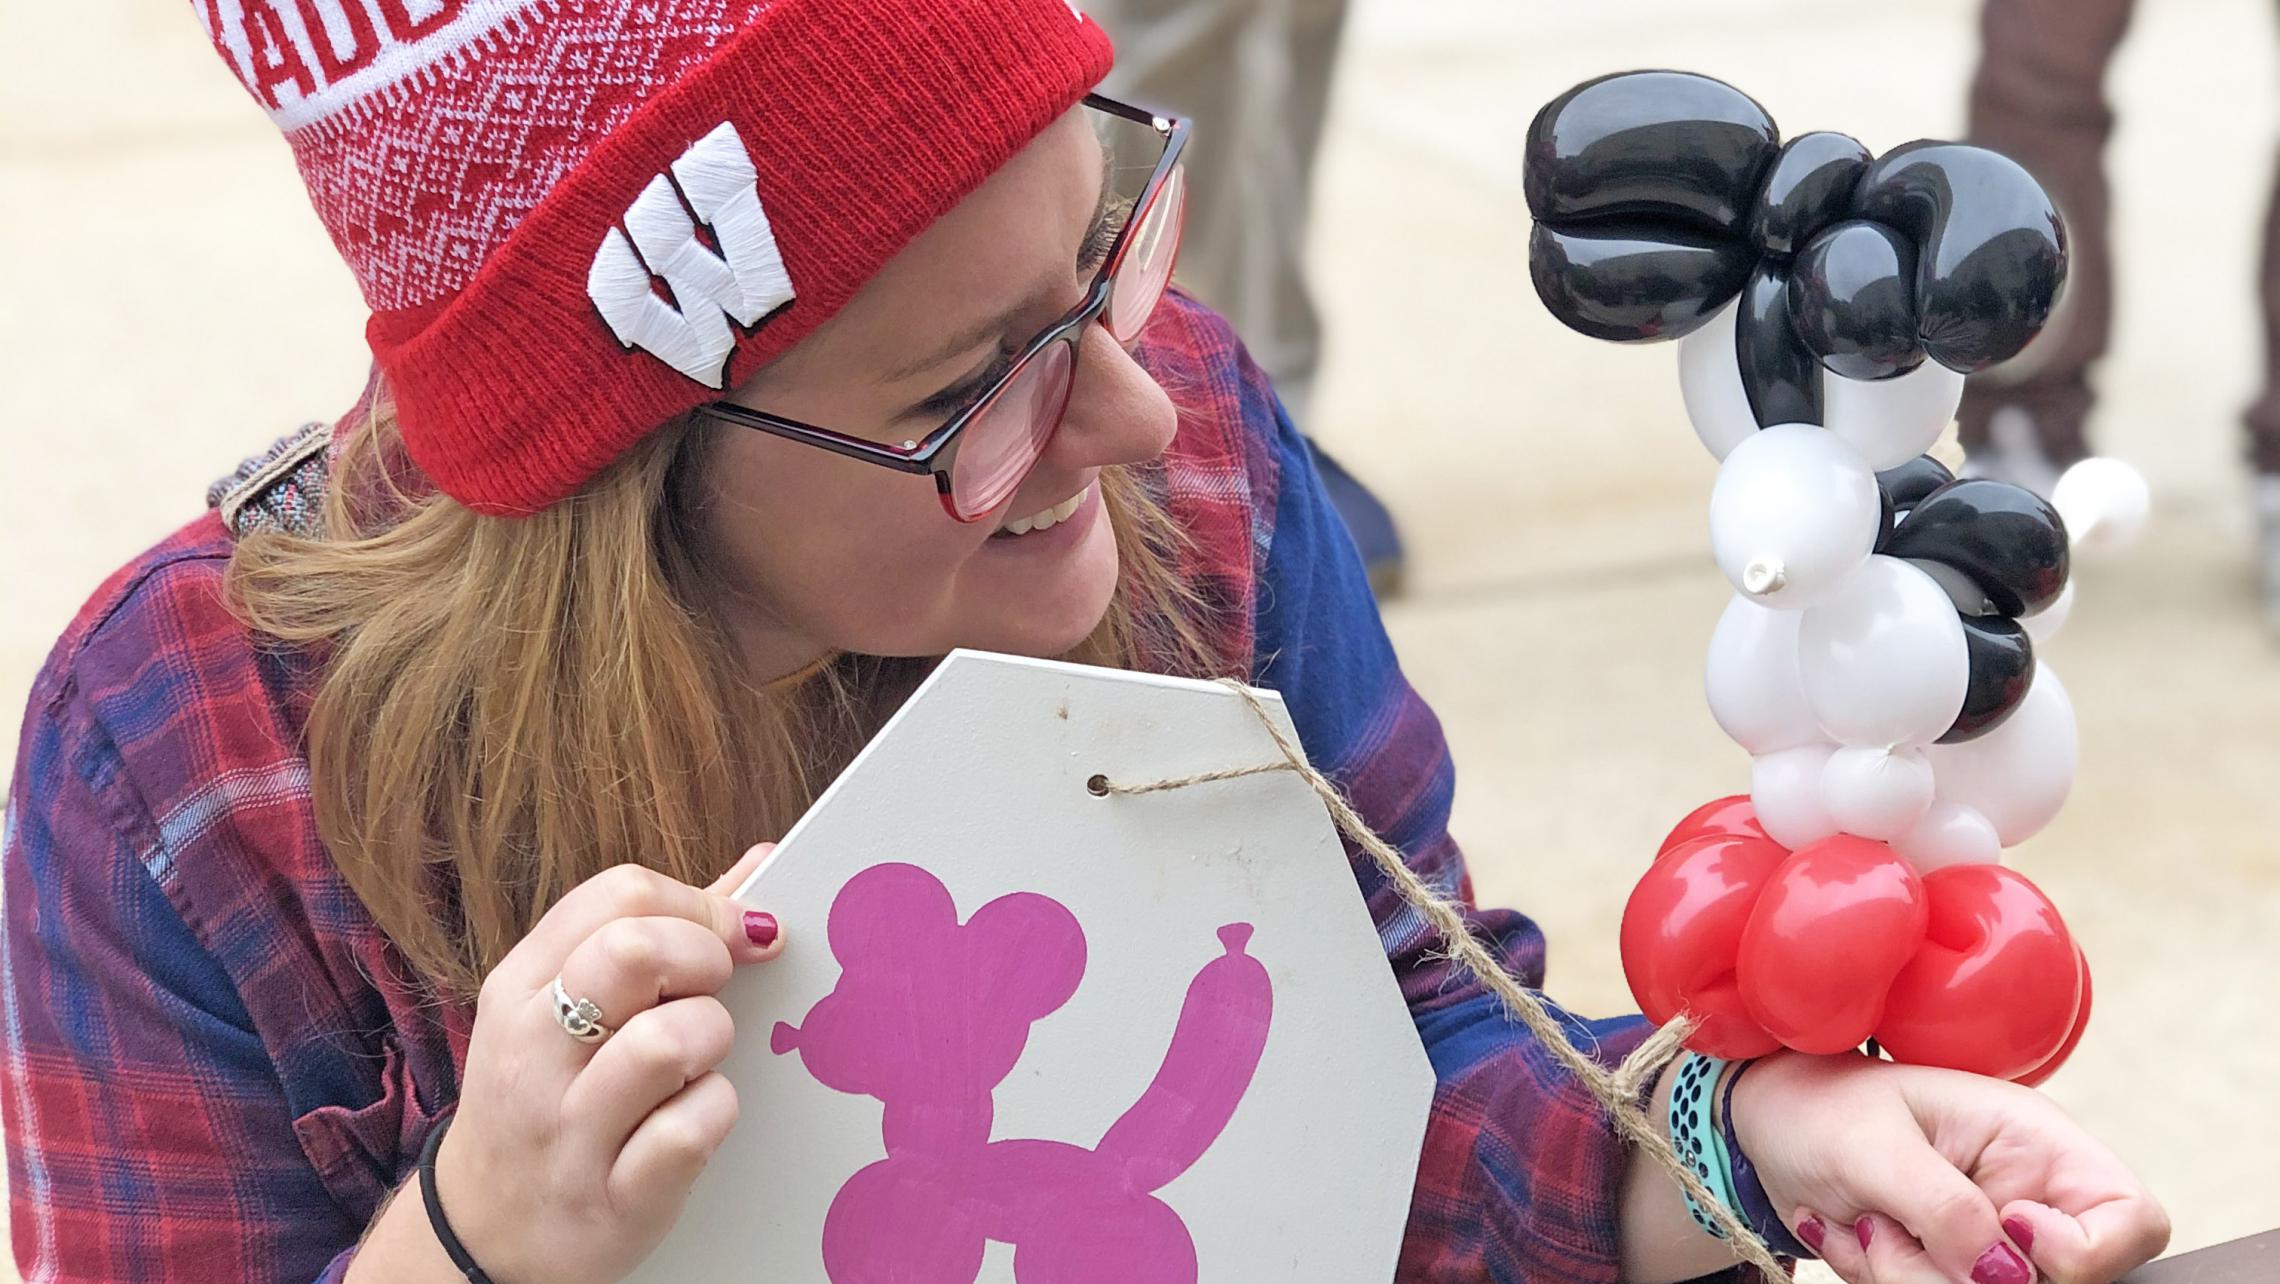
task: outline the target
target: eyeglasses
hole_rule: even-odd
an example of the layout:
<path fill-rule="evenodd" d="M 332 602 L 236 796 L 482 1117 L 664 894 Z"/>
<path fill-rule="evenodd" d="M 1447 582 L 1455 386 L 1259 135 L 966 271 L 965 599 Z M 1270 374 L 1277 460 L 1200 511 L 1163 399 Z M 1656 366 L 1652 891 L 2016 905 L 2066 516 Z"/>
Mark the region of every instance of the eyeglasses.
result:
<path fill-rule="evenodd" d="M 1179 162 L 1191 127 L 1186 119 L 1163 116 L 1098 95 L 1087 95 L 1085 107 L 1146 126 L 1162 140 L 1163 150 L 1099 269 L 1083 303 L 1029 341 L 1003 375 L 945 423 L 918 440 L 892 445 L 795 421 L 726 401 L 710 402 L 701 412 L 730 422 L 902 472 L 933 476 L 945 511 L 961 524 L 979 521 L 1010 499 L 1029 475 L 1060 426 L 1070 394 L 1085 328 L 1098 318 L 1116 341 L 1130 348 L 1167 289 L 1181 238 L 1185 209 L 1185 173 Z"/>

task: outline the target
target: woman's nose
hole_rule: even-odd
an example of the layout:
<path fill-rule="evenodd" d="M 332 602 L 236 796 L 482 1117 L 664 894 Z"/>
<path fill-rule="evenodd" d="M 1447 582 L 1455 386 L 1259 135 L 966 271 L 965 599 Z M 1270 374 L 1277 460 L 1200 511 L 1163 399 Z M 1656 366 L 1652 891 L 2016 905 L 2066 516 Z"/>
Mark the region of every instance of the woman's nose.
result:
<path fill-rule="evenodd" d="M 1109 333 L 1104 325 L 1089 324 L 1079 345 L 1078 361 L 1062 423 L 1047 452 L 1062 466 L 1075 469 L 1144 462 L 1156 458 L 1168 448 L 1176 430 L 1177 412 L 1163 388 Z"/>

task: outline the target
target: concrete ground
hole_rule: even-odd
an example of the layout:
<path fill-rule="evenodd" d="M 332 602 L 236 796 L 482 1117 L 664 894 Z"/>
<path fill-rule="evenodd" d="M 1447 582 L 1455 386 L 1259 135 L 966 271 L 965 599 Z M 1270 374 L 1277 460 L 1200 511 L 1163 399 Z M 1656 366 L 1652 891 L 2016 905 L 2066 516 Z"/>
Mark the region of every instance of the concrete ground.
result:
<path fill-rule="evenodd" d="M 1953 135 L 1974 48 L 1967 0 L 1877 6 L 1788 0 L 1643 0 L 1562 7 L 1494 0 L 1359 0 L 1322 175 L 1314 260 L 1334 334 L 1313 428 L 1396 507 L 1413 545 L 1409 594 L 1386 612 L 1411 674 L 1441 710 L 1463 771 L 1458 817 L 1485 898 L 1530 909 L 1554 941 L 1553 993 L 1586 1012 L 1628 1009 L 1613 940 L 1625 893 L 1665 827 L 1698 802 L 1745 787 L 1746 761 L 1708 719 L 1697 685 L 1703 647 L 1726 592 L 1705 551 L 1710 465 L 1684 424 L 1670 351 L 1594 344 L 1557 327 L 1527 287 L 1518 141 L 1535 106 L 1578 80 L 1624 67 L 1681 66 L 1726 77 L 1758 96 L 1789 129 L 1842 128 L 1880 149 L 1919 135 Z M 2122 318 L 2098 427 L 2102 449 L 2137 462 L 2154 481 L 2158 517 L 2137 550 L 2083 569 L 2077 615 L 2045 657 L 2065 674 L 2082 716 L 2082 770 L 2069 810 L 2015 860 L 2062 905 L 2098 972 L 2098 1020 L 2051 1093 L 2127 1156 L 2171 1205 L 2182 1249 L 2280 1225 L 2280 1120 L 2269 1100 L 2280 1066 L 2268 980 L 2280 960 L 2280 657 L 2255 618 L 2235 419 L 2255 380 L 2254 240 L 2275 140 L 2273 13 L 2262 0 L 2175 0 L 2148 7 L 2116 71 Z M 301 418 L 334 414 L 362 383 L 361 306 L 302 198 L 288 152 L 213 57 L 180 0 L 0 8 L 0 424 L 10 465 L 0 472 L 0 706 L 13 712 L 52 637 L 102 574 L 196 510 L 205 481 Z"/>

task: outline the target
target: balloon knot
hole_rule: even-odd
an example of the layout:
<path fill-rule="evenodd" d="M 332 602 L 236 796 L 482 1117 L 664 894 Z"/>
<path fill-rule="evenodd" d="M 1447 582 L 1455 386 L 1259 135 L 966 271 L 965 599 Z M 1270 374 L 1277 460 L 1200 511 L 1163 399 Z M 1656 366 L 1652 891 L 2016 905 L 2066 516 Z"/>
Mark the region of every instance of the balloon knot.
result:
<path fill-rule="evenodd" d="M 1743 577 L 1743 588 L 1752 595 L 1763 596 L 1777 591 L 1786 586 L 1788 579 L 1785 566 L 1778 559 L 1755 559 L 1745 567 Z"/>

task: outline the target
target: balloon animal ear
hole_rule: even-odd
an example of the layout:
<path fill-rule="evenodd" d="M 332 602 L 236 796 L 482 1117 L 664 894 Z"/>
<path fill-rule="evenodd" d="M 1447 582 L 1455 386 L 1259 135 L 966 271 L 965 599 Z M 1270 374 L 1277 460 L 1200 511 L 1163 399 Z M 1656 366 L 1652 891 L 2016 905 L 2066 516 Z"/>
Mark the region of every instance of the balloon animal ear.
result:
<path fill-rule="evenodd" d="M 973 994 L 994 1010 L 1009 1012 L 1032 1022 L 1060 1008 L 1075 993 L 1084 973 L 1087 951 L 1083 930 L 1072 913 L 1059 902 L 1035 893 L 1013 893 L 991 901 L 976 912 L 961 931 L 961 951 L 971 966 Z"/>
<path fill-rule="evenodd" d="M 1701 326 L 1745 285 L 1757 256 L 1746 236 L 1757 187 L 1777 150 L 1774 122 L 1757 103 L 1729 85 L 1687 72 L 1640 72 L 1604 77 L 1573 88 L 1538 111 L 1527 132 L 1523 190 L 1536 225 L 1531 237 L 1531 277 L 1546 307 L 1565 324 L 1592 337 L 1621 342 L 1674 340 Z"/>
<path fill-rule="evenodd" d="M 2013 358 L 2045 326 L 2066 278 L 2066 237 L 2061 216 L 2043 188 L 2019 164 L 1996 152 L 1969 144 L 1921 141 L 1898 147 L 1878 158 L 1861 177 L 1852 202 L 1857 215 L 1892 228 L 1916 246 L 1916 307 L 1918 333 L 1927 355 L 1956 372 L 1970 373 Z"/>
<path fill-rule="evenodd" d="M 1832 375 L 1871 382 L 1912 370 L 1926 358 L 1919 341 L 1914 287 L 1917 265 L 1915 247 L 1896 231 L 1867 219 L 1849 219 L 1824 229 L 1807 242 L 1788 275 L 1789 313 L 1796 338 Z"/>
<path fill-rule="evenodd" d="M 955 904 L 947 890 L 931 872 L 907 863 L 888 863 L 867 867 L 846 882 L 834 899 L 826 927 L 833 954 L 845 968 L 920 953 L 937 955 L 956 924 Z"/>

